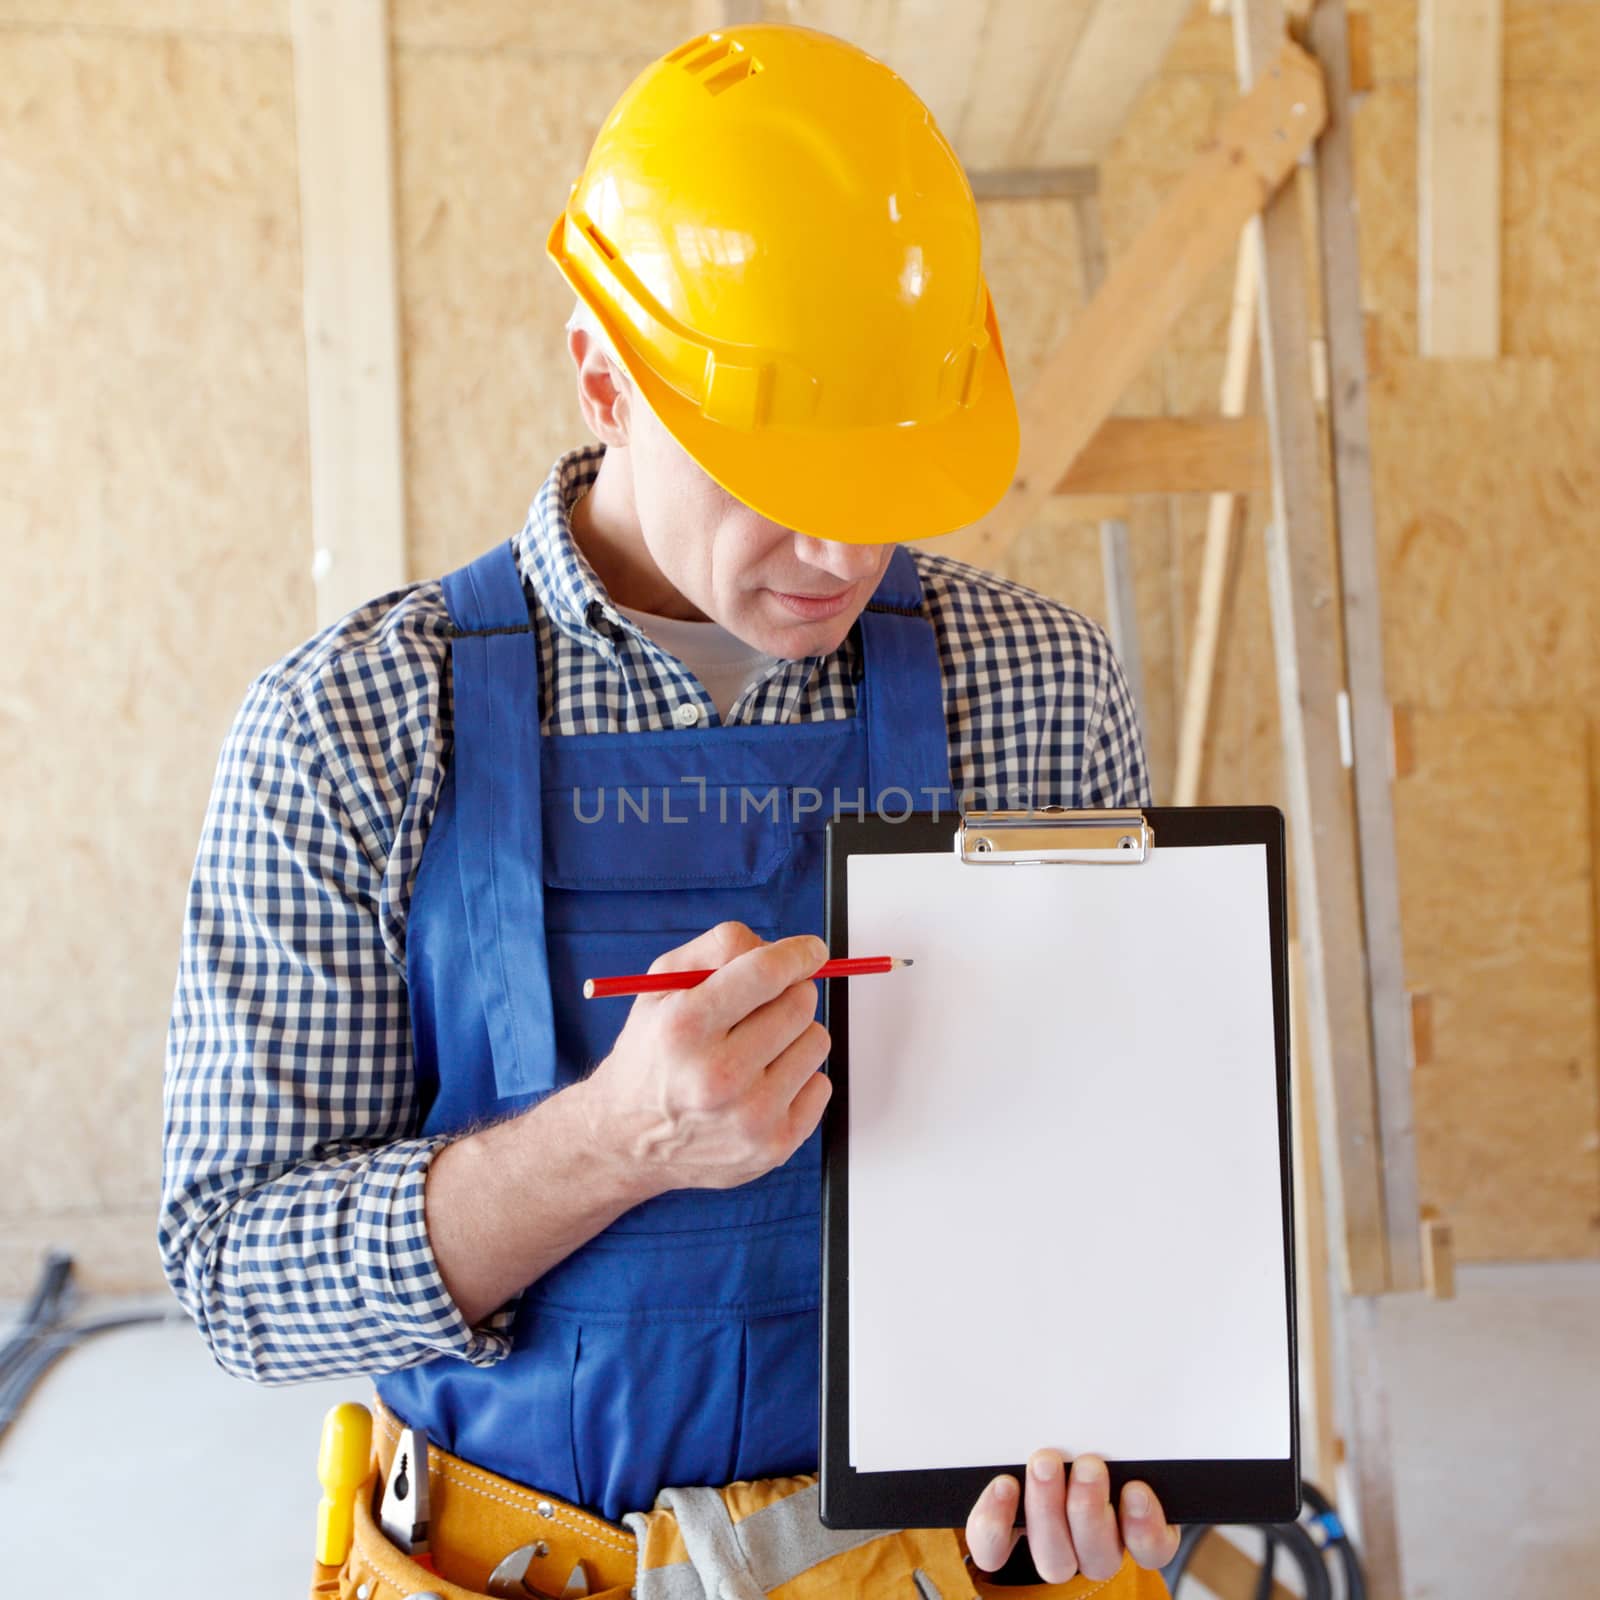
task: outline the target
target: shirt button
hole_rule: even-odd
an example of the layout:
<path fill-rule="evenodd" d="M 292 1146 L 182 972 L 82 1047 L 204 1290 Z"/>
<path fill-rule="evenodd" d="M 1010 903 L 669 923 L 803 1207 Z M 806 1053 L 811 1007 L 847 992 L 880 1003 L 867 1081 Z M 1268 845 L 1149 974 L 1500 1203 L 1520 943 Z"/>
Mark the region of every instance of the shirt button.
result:
<path fill-rule="evenodd" d="M 679 726 L 688 727 L 695 725 L 700 719 L 701 715 L 700 707 L 691 701 L 686 701 L 678 705 L 674 713 L 674 720 Z"/>

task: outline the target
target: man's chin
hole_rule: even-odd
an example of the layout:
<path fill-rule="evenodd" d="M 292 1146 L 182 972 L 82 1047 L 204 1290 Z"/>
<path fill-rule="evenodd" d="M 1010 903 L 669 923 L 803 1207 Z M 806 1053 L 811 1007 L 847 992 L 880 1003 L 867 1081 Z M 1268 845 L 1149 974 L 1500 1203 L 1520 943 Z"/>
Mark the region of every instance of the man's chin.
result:
<path fill-rule="evenodd" d="M 859 612 L 853 613 L 815 623 L 797 623 L 790 627 L 762 628 L 763 637 L 755 641 L 755 646 L 769 654 L 790 660 L 798 660 L 810 657 L 825 657 L 838 649 L 852 628 Z"/>

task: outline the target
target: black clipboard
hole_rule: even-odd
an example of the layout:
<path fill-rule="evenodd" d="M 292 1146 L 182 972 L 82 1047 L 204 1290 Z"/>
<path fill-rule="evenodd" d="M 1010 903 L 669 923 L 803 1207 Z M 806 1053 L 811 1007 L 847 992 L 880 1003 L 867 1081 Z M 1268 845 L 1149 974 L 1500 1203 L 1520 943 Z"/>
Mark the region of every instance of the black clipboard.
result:
<path fill-rule="evenodd" d="M 1270 1068 L 1275 1076 L 1283 1258 L 1282 1321 L 1287 1373 L 1287 1450 L 1264 1458 L 1108 1459 L 1114 1506 L 1124 1483 L 1136 1478 L 1152 1485 L 1170 1522 L 1239 1523 L 1293 1521 L 1301 1506 L 1292 1195 L 1287 929 L 1284 818 L 1276 807 L 1201 807 L 1088 812 L 1060 810 L 840 818 L 828 825 L 827 932 L 830 955 L 910 953 L 903 949 L 851 950 L 849 864 L 851 857 L 942 852 L 960 857 L 963 872 L 1020 871 L 1069 875 L 1141 869 L 1156 850 L 1185 851 L 1223 845 L 1259 845 L 1264 855 L 1266 919 L 1271 981 Z M 985 1461 L 969 1465 L 858 1471 L 851 1458 L 850 1281 L 849 1191 L 851 983 L 894 983 L 890 976 L 828 982 L 823 1016 L 833 1038 L 828 1069 L 834 1087 L 823 1128 L 823 1294 L 821 1328 L 820 1520 L 832 1528 L 960 1527 L 991 1478 L 1003 1470 L 1021 1478 L 1026 1461 Z M 1020 1284 L 1005 1296 L 997 1340 L 1012 1337 L 1024 1324 L 1027 1286 Z M 954 1377 L 941 1404 L 979 1403 Z M 1171 1337 L 1176 1351 L 1185 1339 L 1183 1306 L 1172 1306 Z M 1051 1421 L 1043 1417 L 1030 1450 L 1051 1442 Z M 1182 1219 L 1175 1219 L 1175 1238 L 1182 1239 Z"/>

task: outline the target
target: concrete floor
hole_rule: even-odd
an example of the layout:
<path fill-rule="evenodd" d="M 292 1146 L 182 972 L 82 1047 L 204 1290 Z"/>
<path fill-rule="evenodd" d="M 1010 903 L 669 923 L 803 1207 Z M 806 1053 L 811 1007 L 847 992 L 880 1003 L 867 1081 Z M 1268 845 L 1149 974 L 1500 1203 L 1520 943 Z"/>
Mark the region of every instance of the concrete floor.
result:
<path fill-rule="evenodd" d="M 321 1417 L 339 1399 L 366 1400 L 369 1388 L 360 1378 L 287 1389 L 258 1389 L 223 1375 L 185 1322 L 109 1333 L 67 1355 L 42 1384 L 0 1448 L 0 1527 L 8 1532 L 6 1592 L 43 1594 L 103 1585 L 109 1594 L 170 1600 L 281 1600 L 306 1593 L 318 1490 L 315 1468 Z M 1391 1391 L 1398 1505 L 1409 1600 L 1517 1600 L 1600 1595 L 1600 1263 L 1459 1268 L 1457 1300 L 1440 1304 L 1414 1296 L 1385 1302 L 1381 1336 Z M 1203 1592 L 1186 1582 L 1179 1597 Z"/>

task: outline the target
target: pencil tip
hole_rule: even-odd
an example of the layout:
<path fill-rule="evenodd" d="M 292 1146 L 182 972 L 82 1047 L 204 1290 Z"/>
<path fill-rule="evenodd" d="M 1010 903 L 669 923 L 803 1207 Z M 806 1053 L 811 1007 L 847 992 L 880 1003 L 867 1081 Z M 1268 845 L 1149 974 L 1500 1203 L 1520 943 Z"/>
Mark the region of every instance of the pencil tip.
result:
<path fill-rule="evenodd" d="M 592 999 L 594 996 L 594 983 L 593 979 L 585 979 L 583 986 L 583 994 L 586 999 Z"/>
<path fill-rule="evenodd" d="M 899 958 L 899 964 L 906 967 L 909 967 L 914 964 L 914 958 Z"/>

